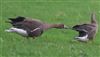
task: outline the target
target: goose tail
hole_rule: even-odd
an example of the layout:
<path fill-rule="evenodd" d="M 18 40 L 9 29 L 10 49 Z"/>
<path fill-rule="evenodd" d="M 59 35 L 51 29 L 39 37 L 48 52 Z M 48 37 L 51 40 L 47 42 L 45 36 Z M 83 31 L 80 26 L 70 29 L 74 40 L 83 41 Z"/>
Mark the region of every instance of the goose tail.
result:
<path fill-rule="evenodd" d="M 91 15 L 91 23 L 95 23 L 96 24 L 97 23 L 96 16 L 95 12 L 92 12 Z"/>

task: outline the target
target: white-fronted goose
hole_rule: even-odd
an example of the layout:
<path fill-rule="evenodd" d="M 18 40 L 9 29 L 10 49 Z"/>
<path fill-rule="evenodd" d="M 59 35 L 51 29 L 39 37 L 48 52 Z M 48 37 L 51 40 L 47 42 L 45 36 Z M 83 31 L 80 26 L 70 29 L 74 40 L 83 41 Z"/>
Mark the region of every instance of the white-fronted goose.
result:
<path fill-rule="evenodd" d="M 24 17 L 19 17 L 15 18 L 10 18 L 11 21 L 8 22 L 10 23 L 14 26 L 13 27 L 5 31 L 10 32 L 15 32 L 23 36 L 32 37 L 34 38 L 35 37 L 39 36 L 45 31 L 48 29 L 52 28 L 56 28 L 61 29 L 65 28 L 64 25 L 65 24 L 50 24 L 44 23 L 39 20 L 26 18 Z M 19 20 L 22 19 L 24 20 Z M 14 19 L 14 20 L 13 21 L 13 19 Z"/>
<path fill-rule="evenodd" d="M 80 41 L 84 41 L 93 40 L 93 39 L 95 36 L 98 28 L 98 24 L 96 20 L 95 13 L 92 13 L 91 16 L 91 23 L 90 24 L 86 24 L 78 25 L 73 26 L 73 30 L 75 30 L 79 32 L 79 36 L 74 38 L 76 38 L 76 39 Z"/>

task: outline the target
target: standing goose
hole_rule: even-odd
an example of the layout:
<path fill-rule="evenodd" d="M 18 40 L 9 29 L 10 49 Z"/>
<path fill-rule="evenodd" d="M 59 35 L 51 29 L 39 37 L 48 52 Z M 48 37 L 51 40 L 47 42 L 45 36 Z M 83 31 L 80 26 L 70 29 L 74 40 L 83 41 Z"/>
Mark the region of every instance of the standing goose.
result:
<path fill-rule="evenodd" d="M 64 25 L 65 24 L 50 24 L 44 23 L 39 20 L 34 19 L 32 20 L 28 18 L 23 17 L 19 17 L 15 18 L 11 18 L 8 20 L 12 20 L 8 22 L 11 23 L 13 27 L 5 31 L 10 32 L 16 32 L 16 33 L 26 37 L 33 37 L 34 38 L 41 35 L 42 33 L 48 29 L 52 28 L 56 28 L 61 29 L 65 28 Z M 21 20 L 20 21 L 20 19 L 21 19 Z M 23 19 L 23 20 L 22 21 L 22 19 Z"/>
<path fill-rule="evenodd" d="M 76 38 L 76 39 L 80 41 L 87 42 L 89 40 L 93 40 L 96 34 L 98 28 L 98 24 L 96 20 L 95 13 L 92 13 L 91 16 L 91 23 L 89 24 L 76 25 L 75 26 L 74 25 L 72 29 L 77 31 L 78 33 L 79 31 L 79 36 L 74 38 Z"/>

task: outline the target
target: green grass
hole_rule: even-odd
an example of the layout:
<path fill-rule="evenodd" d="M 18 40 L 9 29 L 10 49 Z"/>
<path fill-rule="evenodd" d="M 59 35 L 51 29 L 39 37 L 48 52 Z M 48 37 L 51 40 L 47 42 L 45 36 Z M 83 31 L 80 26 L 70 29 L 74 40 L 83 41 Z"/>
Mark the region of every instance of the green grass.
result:
<path fill-rule="evenodd" d="M 0 11 L 1 14 L 0 15 L 0 34 L 0 57 L 100 57 L 100 31 L 99 29 L 98 33 L 95 38 L 93 43 L 89 42 L 90 43 L 82 43 L 77 41 L 73 41 L 75 35 L 77 35 L 77 33 L 75 31 L 67 30 L 51 29 L 45 32 L 42 36 L 38 37 L 35 39 L 34 40 L 30 38 L 31 39 L 27 39 L 23 37 L 14 33 L 10 33 L 4 32 L 4 30 L 11 27 L 11 25 L 4 22 L 10 17 L 22 16 L 29 17 L 37 19 L 41 19 L 39 20 L 49 23 L 64 23 L 65 25 L 72 26 L 76 24 L 89 23 L 90 19 L 90 13 L 95 10 L 97 18 L 99 24 L 100 20 L 100 1 L 98 0 L 25 0 L 2 0 L 0 3 L 1 4 Z M 100 29 L 100 26 L 99 27 Z"/>

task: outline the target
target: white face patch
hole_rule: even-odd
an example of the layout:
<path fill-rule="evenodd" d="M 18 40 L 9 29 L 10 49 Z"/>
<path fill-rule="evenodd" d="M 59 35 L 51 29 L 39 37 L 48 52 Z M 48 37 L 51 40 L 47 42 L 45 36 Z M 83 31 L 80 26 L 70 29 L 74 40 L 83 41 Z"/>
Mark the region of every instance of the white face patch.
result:
<path fill-rule="evenodd" d="M 80 37 L 74 37 L 78 40 L 83 41 L 87 41 L 90 40 L 86 37 L 88 37 L 88 34 L 84 35 L 86 36 Z"/>

